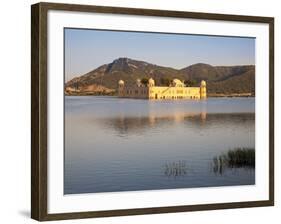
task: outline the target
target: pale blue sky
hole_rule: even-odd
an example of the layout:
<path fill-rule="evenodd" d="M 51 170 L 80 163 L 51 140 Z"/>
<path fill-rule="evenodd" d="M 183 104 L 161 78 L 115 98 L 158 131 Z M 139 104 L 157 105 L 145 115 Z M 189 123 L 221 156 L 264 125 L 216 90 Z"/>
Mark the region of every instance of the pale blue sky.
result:
<path fill-rule="evenodd" d="M 255 38 L 249 38 L 230 37 L 208 36 L 198 35 L 176 34 L 146 33 L 138 32 L 106 31 L 98 30 L 74 29 L 65 28 L 65 79 L 67 81 L 76 76 L 82 75 L 104 64 L 107 64 L 120 57 L 126 57 L 168 67 L 171 67 L 179 69 L 197 63 L 205 63 L 213 65 L 242 65 L 255 64 Z"/>

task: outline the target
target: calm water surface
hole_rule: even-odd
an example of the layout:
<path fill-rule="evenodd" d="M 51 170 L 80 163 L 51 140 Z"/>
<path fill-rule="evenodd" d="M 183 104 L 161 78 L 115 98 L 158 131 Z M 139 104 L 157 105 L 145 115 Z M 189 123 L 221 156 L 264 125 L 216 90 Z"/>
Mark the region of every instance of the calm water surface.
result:
<path fill-rule="evenodd" d="M 153 101 L 133 99 L 121 99 L 113 97 L 81 96 L 66 96 L 65 101 L 65 145 L 64 194 L 127 191 L 199 187 L 246 185 L 255 184 L 255 170 L 247 168 L 226 169 L 223 173 L 214 172 L 212 165 L 213 158 L 234 148 L 239 147 L 255 148 L 255 98 L 209 98 L 204 101 L 189 100 L 173 101 Z"/>

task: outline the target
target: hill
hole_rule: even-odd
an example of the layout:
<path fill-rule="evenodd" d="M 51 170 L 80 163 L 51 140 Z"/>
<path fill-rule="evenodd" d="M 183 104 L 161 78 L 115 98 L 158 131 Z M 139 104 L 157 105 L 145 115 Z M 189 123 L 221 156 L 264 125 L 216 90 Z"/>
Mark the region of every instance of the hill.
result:
<path fill-rule="evenodd" d="M 79 89 L 81 94 L 113 94 L 117 88 L 117 84 L 120 79 L 124 80 L 127 85 L 133 85 L 137 78 L 151 78 L 155 79 L 156 85 L 167 85 L 167 81 L 176 78 L 188 81 L 191 85 L 198 86 L 201 80 L 207 80 L 207 90 L 209 95 L 221 94 L 225 94 L 229 95 L 233 94 L 250 93 L 254 96 L 255 88 L 255 65 L 231 66 L 213 66 L 208 64 L 198 63 L 178 70 L 173 68 L 160 66 L 146 62 L 125 58 L 119 58 L 108 64 L 105 64 L 79 77 L 77 77 L 67 82 L 65 86 L 68 94 L 72 93 L 74 89 Z"/>

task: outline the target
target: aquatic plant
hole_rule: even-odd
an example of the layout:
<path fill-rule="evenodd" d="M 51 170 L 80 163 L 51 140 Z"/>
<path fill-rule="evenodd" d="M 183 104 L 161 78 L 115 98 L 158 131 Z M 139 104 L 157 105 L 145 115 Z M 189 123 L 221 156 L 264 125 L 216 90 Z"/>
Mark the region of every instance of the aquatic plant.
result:
<path fill-rule="evenodd" d="M 165 167 L 164 174 L 169 177 L 171 176 L 175 177 L 179 176 L 183 176 L 187 174 L 187 168 L 186 161 L 182 160 L 181 161 L 171 162 L 166 162 Z"/>
<path fill-rule="evenodd" d="M 218 173 L 222 174 L 226 167 L 227 168 L 255 168 L 255 149 L 253 148 L 235 148 L 230 150 L 225 153 L 220 154 L 220 155 L 213 158 L 213 164 L 212 162 L 213 171 L 214 173 Z"/>
<path fill-rule="evenodd" d="M 227 158 L 226 156 L 228 166 L 233 167 L 255 167 L 255 149 L 251 148 L 236 148 L 238 149 L 230 150 L 227 153 Z"/>

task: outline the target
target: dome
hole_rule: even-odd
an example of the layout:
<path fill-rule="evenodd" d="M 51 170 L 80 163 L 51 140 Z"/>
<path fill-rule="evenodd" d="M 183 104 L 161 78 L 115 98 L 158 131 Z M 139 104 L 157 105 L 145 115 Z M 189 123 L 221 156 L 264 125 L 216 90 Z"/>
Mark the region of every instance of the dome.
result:
<path fill-rule="evenodd" d="M 173 83 L 182 84 L 182 82 L 178 79 L 173 79 Z"/>
<path fill-rule="evenodd" d="M 141 81 L 142 80 L 138 79 L 136 81 L 137 86 L 141 86 Z"/>
<path fill-rule="evenodd" d="M 178 79 L 173 79 L 172 84 L 173 82 L 173 86 L 182 86 L 185 84 L 183 82 Z"/>
<path fill-rule="evenodd" d="M 118 84 L 120 85 L 124 85 L 124 81 L 123 80 L 119 80 Z"/>
<path fill-rule="evenodd" d="M 149 85 L 155 85 L 155 83 L 154 79 L 150 78 L 148 81 Z"/>
<path fill-rule="evenodd" d="M 202 80 L 201 82 L 201 86 L 206 86 L 206 81 Z"/>

